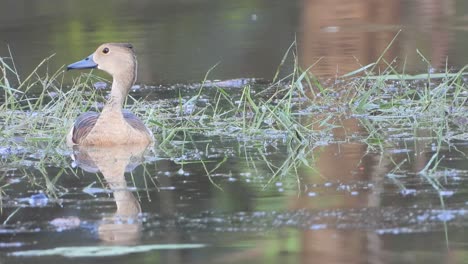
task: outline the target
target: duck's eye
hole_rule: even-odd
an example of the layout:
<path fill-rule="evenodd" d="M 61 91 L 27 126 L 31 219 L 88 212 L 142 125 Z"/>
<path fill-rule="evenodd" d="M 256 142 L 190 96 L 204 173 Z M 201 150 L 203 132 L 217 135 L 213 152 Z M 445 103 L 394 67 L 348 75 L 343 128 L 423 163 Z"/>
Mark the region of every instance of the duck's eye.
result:
<path fill-rule="evenodd" d="M 105 48 L 101 51 L 105 54 L 106 54 L 110 51 L 109 50 L 107 47 Z"/>

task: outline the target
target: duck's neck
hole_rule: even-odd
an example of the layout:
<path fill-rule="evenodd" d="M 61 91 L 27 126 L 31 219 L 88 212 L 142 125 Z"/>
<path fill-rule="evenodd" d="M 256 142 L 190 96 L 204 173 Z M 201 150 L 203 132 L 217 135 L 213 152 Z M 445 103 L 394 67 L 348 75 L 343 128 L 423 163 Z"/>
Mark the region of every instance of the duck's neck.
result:
<path fill-rule="evenodd" d="M 130 76 L 120 77 L 116 76 L 118 77 L 114 77 L 111 89 L 110 96 L 105 106 L 104 105 L 103 113 L 108 112 L 108 111 L 121 113 L 122 107 L 126 97 L 130 89 L 134 82 L 134 76 Z"/>

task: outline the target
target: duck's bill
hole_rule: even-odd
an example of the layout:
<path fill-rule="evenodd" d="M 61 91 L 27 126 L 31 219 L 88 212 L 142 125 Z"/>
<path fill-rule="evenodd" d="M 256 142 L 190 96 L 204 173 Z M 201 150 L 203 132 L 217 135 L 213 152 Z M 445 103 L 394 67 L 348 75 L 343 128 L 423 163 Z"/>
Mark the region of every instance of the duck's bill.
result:
<path fill-rule="evenodd" d="M 95 63 L 93 59 L 93 54 L 82 60 L 71 64 L 67 66 L 67 70 L 78 69 L 86 69 L 95 68 L 99 65 Z"/>

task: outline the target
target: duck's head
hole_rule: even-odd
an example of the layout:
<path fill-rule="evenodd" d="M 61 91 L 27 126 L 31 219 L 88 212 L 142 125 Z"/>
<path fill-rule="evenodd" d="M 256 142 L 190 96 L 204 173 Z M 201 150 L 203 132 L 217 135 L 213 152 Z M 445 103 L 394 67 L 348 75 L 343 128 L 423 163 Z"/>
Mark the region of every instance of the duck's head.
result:
<path fill-rule="evenodd" d="M 105 71 L 114 77 L 114 78 L 119 75 L 131 75 L 132 79 L 136 79 L 136 69 L 137 63 L 135 54 L 132 45 L 127 43 L 107 43 L 100 45 L 94 53 L 82 60 L 71 64 L 67 66 L 67 70 L 76 69 L 84 69 L 97 68 Z"/>

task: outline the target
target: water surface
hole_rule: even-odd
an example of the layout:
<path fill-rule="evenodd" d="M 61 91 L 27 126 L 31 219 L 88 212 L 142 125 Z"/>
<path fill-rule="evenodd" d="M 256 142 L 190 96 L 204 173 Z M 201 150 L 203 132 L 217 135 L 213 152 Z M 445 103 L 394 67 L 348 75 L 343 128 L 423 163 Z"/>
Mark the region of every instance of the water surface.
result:
<path fill-rule="evenodd" d="M 214 131 L 198 130 L 179 133 L 168 142 L 162 142 L 164 130 L 154 123 L 149 124 L 160 141 L 148 150 L 133 148 L 105 150 L 82 149 L 75 153 L 60 143 L 51 147 L 39 138 L 28 138 L 27 127 L 18 127 L 14 138 L 7 138 L 0 132 L 0 184 L 2 199 L 0 219 L 0 262 L 11 263 L 112 263 L 408 263 L 465 263 L 467 253 L 467 215 L 468 173 L 466 140 L 453 140 L 440 146 L 433 121 L 413 119 L 422 125 L 415 127 L 406 121 L 411 116 L 384 118 L 378 115 L 337 114 L 309 139 L 294 142 L 285 132 L 263 124 L 262 131 L 245 132 L 229 119 L 220 118 Z M 265 82 L 248 78 L 272 79 L 285 52 L 296 38 L 299 66 L 306 68 L 318 61 L 311 73 L 327 78 L 354 70 L 377 59 L 397 34 L 397 38 L 384 56 L 388 63 L 397 57 L 396 65 L 406 63 L 406 71 L 420 72 L 428 69 L 417 49 L 429 60 L 434 71 L 443 68 L 461 68 L 464 64 L 466 30 L 464 12 L 468 7 L 463 1 L 393 1 L 381 2 L 355 1 L 348 3 L 336 1 L 200 1 L 15 1 L 0 1 L 0 37 L 9 44 L 21 76 L 26 76 L 44 57 L 57 53 L 47 66 L 51 72 L 88 55 L 100 43 L 110 41 L 130 41 L 135 45 L 139 60 L 139 88 L 130 95 L 147 102 L 145 111 L 159 111 L 157 117 L 181 122 L 208 105 L 216 105 L 221 87 L 238 103 L 246 83 L 258 94 L 269 86 Z M 291 109 L 305 124 L 312 124 L 326 114 L 346 107 L 341 103 L 325 109 L 312 105 Z M 205 86 L 197 102 L 180 106 L 198 93 L 206 71 L 219 62 L 209 79 L 243 79 Z M 466 119 L 455 120 L 447 114 L 446 122 L 454 122 L 444 136 L 466 133 Z M 435 155 L 441 162 L 429 174 L 425 169 Z M 69 87 L 77 73 L 65 73 L 64 88 Z M 199 113 L 192 120 L 206 126 L 213 125 Z M 290 56 L 282 70 L 285 75 L 293 69 Z M 381 145 L 372 136 L 376 129 L 382 137 Z M 8 56 L 6 45 L 0 48 L 1 57 Z M 414 83 L 414 88 L 421 88 L 421 83 Z"/>
<path fill-rule="evenodd" d="M 272 79 L 288 47 L 296 40 L 298 44 L 297 55 L 304 69 L 320 61 L 312 70 L 317 75 L 333 76 L 343 74 L 375 61 L 382 55 L 399 31 L 398 37 L 383 56 L 389 63 L 394 59 L 409 72 L 427 71 L 427 64 L 421 62 L 425 57 L 435 69 L 465 66 L 466 59 L 467 28 L 465 14 L 468 7 L 464 1 L 396 1 L 373 3 L 362 1 L 343 3 L 339 1 L 268 1 L 264 0 L 246 1 L 226 1 L 220 2 L 208 0 L 186 1 L 121 1 L 34 1 L 1 1 L 0 20 L 1 45 L 0 52 L 1 56 L 8 56 L 8 44 L 15 59 L 18 70 L 24 75 L 30 72 L 43 59 L 55 53 L 49 67 L 55 70 L 62 66 L 83 58 L 89 54 L 102 42 L 133 42 L 139 56 L 139 82 L 144 84 L 181 83 L 201 81 L 209 69 L 219 63 L 209 79 L 226 79 L 251 77 Z"/>

